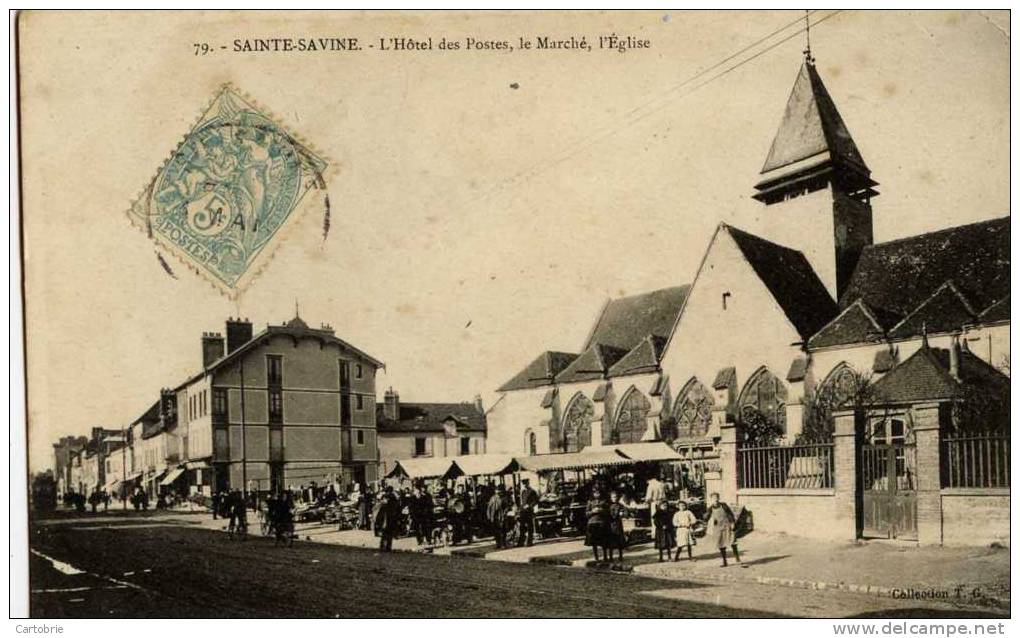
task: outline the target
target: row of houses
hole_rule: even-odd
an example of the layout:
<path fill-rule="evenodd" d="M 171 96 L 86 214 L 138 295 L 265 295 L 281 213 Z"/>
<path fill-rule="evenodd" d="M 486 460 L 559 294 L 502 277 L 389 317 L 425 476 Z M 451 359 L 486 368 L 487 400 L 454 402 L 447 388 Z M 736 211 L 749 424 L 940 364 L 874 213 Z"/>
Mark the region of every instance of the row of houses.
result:
<path fill-rule="evenodd" d="M 186 495 L 242 488 L 263 491 L 327 483 L 366 485 L 379 479 L 397 459 L 418 456 L 453 456 L 485 453 L 486 422 L 480 398 L 466 403 L 401 403 L 397 391 L 387 390 L 384 402 L 376 404 L 376 379 L 384 363 L 338 337 L 328 324 L 312 329 L 299 315 L 279 325 L 270 325 L 256 334 L 249 320 L 228 318 L 225 333 L 207 332 L 201 336 L 201 365 L 195 373 L 176 386 L 165 388 L 135 420 L 118 428 L 93 428 L 89 437 L 65 437 L 53 445 L 58 491 L 89 494 L 98 490 L 120 495 L 140 487 L 153 497 L 165 489 Z"/>

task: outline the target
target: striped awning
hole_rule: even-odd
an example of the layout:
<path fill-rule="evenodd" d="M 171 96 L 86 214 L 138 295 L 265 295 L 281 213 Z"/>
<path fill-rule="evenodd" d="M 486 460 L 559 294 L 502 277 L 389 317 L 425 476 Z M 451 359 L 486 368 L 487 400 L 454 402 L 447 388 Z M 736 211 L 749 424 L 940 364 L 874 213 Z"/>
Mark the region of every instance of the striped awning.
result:
<path fill-rule="evenodd" d="M 170 470 L 168 473 L 162 480 L 159 484 L 163 486 L 168 486 L 175 482 L 185 471 L 185 469 L 180 467 Z"/>
<path fill-rule="evenodd" d="M 582 451 L 587 452 L 595 452 L 614 451 L 620 455 L 634 462 L 649 462 L 680 461 L 684 458 L 663 441 L 649 441 L 645 442 L 599 446 L 589 446 Z"/>
<path fill-rule="evenodd" d="M 521 469 L 534 472 L 585 469 L 621 465 L 633 462 L 612 450 L 604 451 L 585 451 L 573 453 L 561 453 L 516 457 L 517 462 Z"/>

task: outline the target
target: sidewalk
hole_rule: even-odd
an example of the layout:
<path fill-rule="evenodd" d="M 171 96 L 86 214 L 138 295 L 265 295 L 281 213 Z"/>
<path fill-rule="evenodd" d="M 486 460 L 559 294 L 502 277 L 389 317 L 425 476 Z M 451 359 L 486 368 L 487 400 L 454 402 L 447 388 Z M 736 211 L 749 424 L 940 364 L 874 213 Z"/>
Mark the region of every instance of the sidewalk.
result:
<path fill-rule="evenodd" d="M 1008 609 L 1010 597 L 1009 550 L 983 547 L 927 547 L 884 541 L 845 543 L 819 541 L 757 531 L 742 539 L 740 546 L 743 564 L 721 568 L 718 553 L 703 543 L 694 548 L 694 561 L 658 562 L 658 553 L 650 543 L 632 546 L 625 553 L 623 571 L 666 580 L 742 582 L 810 589 L 833 589 L 892 598 L 942 602 L 987 608 Z M 438 547 L 430 551 L 435 554 L 518 563 L 541 563 L 573 567 L 594 567 L 591 550 L 577 537 L 537 540 L 534 546 L 499 550 L 489 539 L 454 547 Z M 299 524 L 295 530 L 301 540 L 373 549 L 378 548 L 378 539 L 370 531 L 354 530 L 340 532 L 331 526 Z M 395 551 L 422 552 L 413 538 L 399 538 L 392 544 Z M 201 526 L 211 529 L 225 529 L 225 521 L 203 518 Z"/>

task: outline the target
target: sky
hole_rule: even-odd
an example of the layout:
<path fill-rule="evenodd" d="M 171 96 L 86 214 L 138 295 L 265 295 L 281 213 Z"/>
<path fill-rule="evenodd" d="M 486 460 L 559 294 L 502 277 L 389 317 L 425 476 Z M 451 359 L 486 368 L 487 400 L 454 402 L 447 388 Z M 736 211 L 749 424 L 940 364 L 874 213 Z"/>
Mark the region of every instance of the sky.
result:
<path fill-rule="evenodd" d="M 50 466 L 53 440 L 97 426 L 121 427 L 140 415 L 164 387 L 174 386 L 199 368 L 202 331 L 222 331 L 227 316 L 248 316 L 258 329 L 300 315 L 310 324 L 330 323 L 339 336 L 386 363 L 376 392 L 393 386 L 405 401 L 497 400 L 496 389 L 543 350 L 578 351 L 605 299 L 689 282 L 719 221 L 753 231 L 769 211 L 750 197 L 802 59 L 800 35 L 692 91 L 741 57 L 690 83 L 684 81 L 798 17 L 801 11 L 660 13 L 333 14 L 138 13 L 28 14 L 20 24 L 24 252 L 30 468 Z M 1009 214 L 1009 20 L 1005 13 L 843 11 L 812 28 L 812 48 L 824 81 L 882 191 L 873 204 L 877 242 Z M 327 183 L 332 209 L 331 231 L 323 242 L 321 203 L 309 197 L 263 274 L 234 302 L 173 260 L 174 278 L 162 269 L 151 242 L 128 222 L 125 212 L 224 82 L 233 82 L 330 160 Z M 229 43 L 242 37 L 352 35 L 368 42 L 387 36 L 507 39 L 611 34 L 647 37 L 651 48 L 619 52 L 546 51 L 305 55 L 194 53 L 194 42 Z"/>

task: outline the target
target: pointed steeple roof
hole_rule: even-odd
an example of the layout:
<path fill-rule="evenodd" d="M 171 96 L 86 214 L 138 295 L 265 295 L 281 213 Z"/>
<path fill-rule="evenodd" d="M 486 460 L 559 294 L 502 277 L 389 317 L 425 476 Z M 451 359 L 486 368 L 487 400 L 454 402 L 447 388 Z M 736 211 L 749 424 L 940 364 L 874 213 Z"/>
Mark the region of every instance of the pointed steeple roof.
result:
<path fill-rule="evenodd" d="M 762 170 L 763 174 L 775 169 L 809 158 L 828 151 L 834 160 L 850 162 L 867 171 L 864 161 L 846 126 L 812 62 L 806 59 L 801 67 L 786 106 L 785 113 Z"/>
<path fill-rule="evenodd" d="M 836 172 L 836 177 L 851 191 L 878 185 L 870 179 L 870 171 L 821 79 L 812 58 L 808 57 L 801 66 L 786 106 L 783 117 L 761 172 L 763 179 L 756 187 L 760 192 L 755 197 L 768 202 L 774 190 Z"/>

